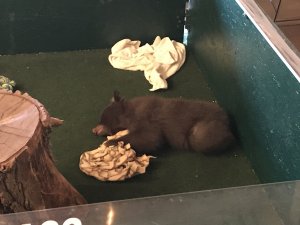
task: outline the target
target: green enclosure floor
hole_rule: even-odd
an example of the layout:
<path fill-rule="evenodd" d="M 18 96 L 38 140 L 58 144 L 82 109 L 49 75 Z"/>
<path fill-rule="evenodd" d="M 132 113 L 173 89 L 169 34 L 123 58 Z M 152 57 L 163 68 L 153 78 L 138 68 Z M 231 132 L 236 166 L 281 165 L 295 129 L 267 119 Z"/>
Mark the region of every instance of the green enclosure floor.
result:
<path fill-rule="evenodd" d="M 169 89 L 152 93 L 147 90 L 151 87 L 145 79 L 142 72 L 134 72 L 114 69 L 107 60 L 110 50 L 91 50 L 89 51 L 80 51 L 56 53 L 47 53 L 6 56 L 0 56 L 0 74 L 4 74 L 17 82 L 17 88 L 23 92 L 27 92 L 42 103 L 53 117 L 57 117 L 64 120 L 64 125 L 53 129 L 50 138 L 52 151 L 54 155 L 56 165 L 61 172 L 70 182 L 90 203 L 167 194 L 254 184 L 259 182 L 241 148 L 237 147 L 221 155 L 207 156 L 200 153 L 173 151 L 157 155 L 156 159 L 152 159 L 146 174 L 140 175 L 122 182 L 101 182 L 82 173 L 78 166 L 80 155 L 85 151 L 95 149 L 104 140 L 93 135 L 91 129 L 96 125 L 101 111 L 108 103 L 112 95 L 113 90 L 118 90 L 127 98 L 140 95 L 147 95 L 151 94 L 169 97 L 181 97 L 214 101 L 214 96 L 192 56 L 188 56 L 186 61 L 181 70 L 168 80 Z"/>

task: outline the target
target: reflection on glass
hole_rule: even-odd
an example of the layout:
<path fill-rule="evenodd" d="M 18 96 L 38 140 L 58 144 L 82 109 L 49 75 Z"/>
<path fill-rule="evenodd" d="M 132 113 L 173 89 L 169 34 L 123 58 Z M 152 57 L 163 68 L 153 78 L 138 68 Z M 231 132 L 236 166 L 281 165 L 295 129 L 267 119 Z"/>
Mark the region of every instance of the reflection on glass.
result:
<path fill-rule="evenodd" d="M 110 206 L 109 211 L 107 215 L 107 220 L 106 225 L 112 225 L 113 224 L 114 214 L 113 208 Z"/>

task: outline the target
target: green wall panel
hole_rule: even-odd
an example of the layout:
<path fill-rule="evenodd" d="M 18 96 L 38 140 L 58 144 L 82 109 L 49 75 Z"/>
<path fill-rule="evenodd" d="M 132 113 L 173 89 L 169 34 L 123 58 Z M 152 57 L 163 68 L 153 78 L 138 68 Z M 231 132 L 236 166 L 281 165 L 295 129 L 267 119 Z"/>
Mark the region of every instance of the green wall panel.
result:
<path fill-rule="evenodd" d="M 138 39 L 144 42 L 152 42 L 157 35 L 164 36 L 168 36 L 177 41 L 182 41 L 185 10 L 185 0 L 87 0 L 54 0 L 50 1 L 44 0 L 0 0 L 0 54 L 9 54 L 29 52 L 60 51 L 99 48 L 109 48 L 115 43 L 121 39 L 125 38 Z"/>
<path fill-rule="evenodd" d="M 191 0 L 189 47 L 195 55 L 201 70 L 205 72 L 208 80 L 221 104 L 228 109 L 234 119 L 241 142 L 255 169 L 257 174 L 263 182 L 269 182 L 296 179 L 300 179 L 300 86 L 298 82 L 258 31 L 248 18 L 244 16 L 242 11 L 234 0 Z"/>

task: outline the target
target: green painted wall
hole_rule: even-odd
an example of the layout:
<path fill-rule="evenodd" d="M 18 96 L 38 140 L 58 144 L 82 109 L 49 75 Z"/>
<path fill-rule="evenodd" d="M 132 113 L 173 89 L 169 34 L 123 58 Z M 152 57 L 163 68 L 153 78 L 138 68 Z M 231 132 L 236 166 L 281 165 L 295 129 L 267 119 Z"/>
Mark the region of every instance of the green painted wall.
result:
<path fill-rule="evenodd" d="M 35 52 L 58 51 L 98 48 L 109 48 L 115 43 L 121 39 L 125 38 L 138 39 L 144 42 L 152 42 L 156 35 L 167 36 L 178 41 L 182 41 L 185 9 L 185 0 L 18 0 L 0 0 L 0 54 L 9 54 Z"/>
<path fill-rule="evenodd" d="M 248 18 L 243 16 L 243 12 L 233 0 L 192 0 L 191 5 L 189 46 L 195 55 L 200 69 L 204 71 L 220 103 L 226 107 L 232 115 L 236 123 L 237 131 L 240 136 L 241 142 L 255 169 L 257 174 L 263 182 L 269 182 L 296 179 L 300 179 L 300 86 L 298 82 L 257 30 Z"/>

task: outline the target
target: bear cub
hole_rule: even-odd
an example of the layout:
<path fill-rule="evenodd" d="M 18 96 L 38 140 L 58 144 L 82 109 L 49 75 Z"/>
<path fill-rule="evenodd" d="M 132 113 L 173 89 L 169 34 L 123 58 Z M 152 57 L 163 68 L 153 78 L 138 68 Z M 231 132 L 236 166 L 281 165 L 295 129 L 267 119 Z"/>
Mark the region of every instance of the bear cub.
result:
<path fill-rule="evenodd" d="M 231 131 L 228 117 L 224 110 L 219 105 L 215 103 L 205 101 L 187 100 L 179 98 L 167 98 L 152 96 L 148 96 L 136 97 L 130 100 L 126 100 L 120 96 L 118 92 L 114 92 L 114 95 L 111 104 L 105 108 L 101 116 L 100 123 L 93 129 L 93 133 L 97 135 L 112 135 L 122 130 L 129 129 L 128 134 L 115 140 L 107 142 L 107 146 L 115 144 L 119 141 L 126 143 L 130 143 L 133 149 L 138 153 L 149 153 L 159 150 L 166 145 L 174 149 L 187 150 L 208 153 L 225 150 L 234 142 L 235 138 Z"/>

